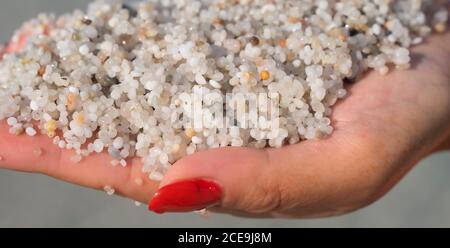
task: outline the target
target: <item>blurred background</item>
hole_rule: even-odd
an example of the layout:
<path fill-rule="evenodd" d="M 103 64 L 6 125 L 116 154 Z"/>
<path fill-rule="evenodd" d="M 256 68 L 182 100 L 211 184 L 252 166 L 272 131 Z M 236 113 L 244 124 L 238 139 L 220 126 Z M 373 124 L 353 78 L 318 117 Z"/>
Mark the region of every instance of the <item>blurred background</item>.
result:
<path fill-rule="evenodd" d="M 133 201 L 116 197 L 108 196 L 104 193 L 67 184 L 44 176 L 18 173 L 0 170 L 0 227 L 450 227 L 450 152 L 435 155 L 423 161 L 385 197 L 371 206 L 352 214 L 333 218 L 313 220 L 270 220 L 246 219 L 214 214 L 207 219 L 195 214 L 181 214 L 160 216 L 147 211 L 145 206 L 136 207 Z M 75 1 L 63 0 L 16 0 L 12 1 L 0 0 L 0 41 L 6 41 L 22 23 L 41 12 L 52 12 L 58 14 L 71 11 L 76 8 L 84 9 L 89 0 L 79 0 Z"/>

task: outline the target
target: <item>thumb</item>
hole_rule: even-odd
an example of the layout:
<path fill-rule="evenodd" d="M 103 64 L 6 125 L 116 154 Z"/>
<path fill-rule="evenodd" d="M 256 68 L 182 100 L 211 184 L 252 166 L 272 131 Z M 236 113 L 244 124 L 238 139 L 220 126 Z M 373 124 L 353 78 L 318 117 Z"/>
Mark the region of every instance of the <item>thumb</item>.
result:
<path fill-rule="evenodd" d="M 264 213 L 272 211 L 279 207 L 281 198 L 278 181 L 278 176 L 271 160 L 270 150 L 262 150 L 247 148 L 236 148 L 228 147 L 199 152 L 180 160 L 170 169 L 161 183 L 161 187 L 149 204 L 149 209 L 157 213 L 172 212 L 183 212 L 199 210 L 207 207 L 216 206 L 226 210 L 234 210 L 255 213 Z"/>

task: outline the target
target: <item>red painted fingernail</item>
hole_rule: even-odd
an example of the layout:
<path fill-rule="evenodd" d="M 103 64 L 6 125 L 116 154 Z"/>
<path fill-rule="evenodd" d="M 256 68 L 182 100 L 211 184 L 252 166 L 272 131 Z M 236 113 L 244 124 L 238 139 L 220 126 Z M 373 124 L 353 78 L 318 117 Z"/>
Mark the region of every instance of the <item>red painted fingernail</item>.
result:
<path fill-rule="evenodd" d="M 222 190 L 220 186 L 213 182 L 201 179 L 197 179 L 193 180 L 189 180 L 177 182 L 163 187 L 156 193 L 150 202 L 148 208 L 150 210 L 160 214 L 167 212 L 187 212 L 204 209 L 218 203 L 222 196 Z"/>

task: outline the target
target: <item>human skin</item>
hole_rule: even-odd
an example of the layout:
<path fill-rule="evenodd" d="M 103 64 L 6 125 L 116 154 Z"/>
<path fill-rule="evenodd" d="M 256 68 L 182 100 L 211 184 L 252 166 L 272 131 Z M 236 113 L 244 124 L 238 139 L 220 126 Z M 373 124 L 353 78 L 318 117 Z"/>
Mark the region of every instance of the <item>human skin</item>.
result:
<path fill-rule="evenodd" d="M 412 48 L 412 67 L 408 70 L 392 70 L 386 77 L 370 71 L 360 81 L 348 86 L 349 96 L 337 104 L 331 117 L 335 130 L 331 136 L 320 140 L 310 140 L 278 149 L 222 148 L 199 152 L 180 160 L 168 171 L 162 182 L 153 182 L 142 172 L 139 158 L 130 159 L 127 167 L 112 167 L 107 153 L 92 155 L 75 164 L 70 161 L 73 151 L 61 150 L 54 145 L 48 137 L 41 135 L 34 137 L 9 135 L 6 122 L 0 122 L 0 168 L 44 174 L 68 182 L 100 190 L 106 185 L 111 185 L 118 194 L 142 202 L 148 202 L 159 188 L 178 181 L 201 178 L 216 182 L 222 187 L 223 193 L 221 200 L 212 210 L 246 217 L 278 217 L 305 218 L 338 215 L 354 211 L 375 201 L 385 194 L 422 159 L 436 152 L 450 149 L 450 33 L 429 37 L 425 43 Z M 39 157 L 32 152 L 40 147 L 44 153 Z M 135 183 L 137 178 L 143 179 L 142 186 Z"/>

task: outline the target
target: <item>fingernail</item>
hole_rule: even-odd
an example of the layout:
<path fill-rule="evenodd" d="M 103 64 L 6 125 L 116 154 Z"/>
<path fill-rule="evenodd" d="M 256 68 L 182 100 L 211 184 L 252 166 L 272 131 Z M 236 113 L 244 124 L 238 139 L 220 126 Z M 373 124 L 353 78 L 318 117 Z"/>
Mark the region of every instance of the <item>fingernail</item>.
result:
<path fill-rule="evenodd" d="M 150 210 L 160 214 L 167 212 L 187 212 L 199 210 L 212 206 L 220 202 L 222 195 L 222 190 L 220 186 L 213 182 L 202 179 L 196 179 L 194 180 L 189 180 L 177 182 L 163 187 L 156 193 L 150 202 L 148 208 Z"/>

